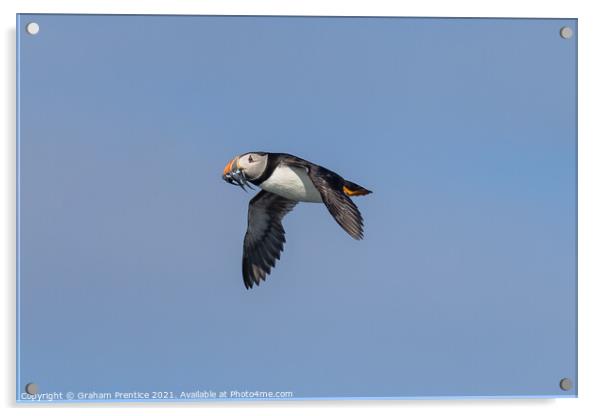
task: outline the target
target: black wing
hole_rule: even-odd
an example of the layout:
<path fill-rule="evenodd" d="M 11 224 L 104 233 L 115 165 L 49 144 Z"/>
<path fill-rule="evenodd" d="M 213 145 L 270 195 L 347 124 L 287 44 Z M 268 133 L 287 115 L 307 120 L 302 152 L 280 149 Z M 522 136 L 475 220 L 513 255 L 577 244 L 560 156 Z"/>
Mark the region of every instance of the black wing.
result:
<path fill-rule="evenodd" d="M 248 226 L 244 241 L 242 267 L 244 284 L 247 289 L 252 288 L 254 284 L 259 285 L 260 280 L 264 280 L 279 258 L 285 243 L 285 233 L 282 223 L 283 217 L 293 209 L 297 202 L 266 191 L 262 190 L 249 202 L 248 219 Z"/>
<path fill-rule="evenodd" d="M 311 164 L 306 167 L 308 174 L 314 185 L 320 193 L 323 201 L 329 211 L 337 223 L 354 239 L 359 240 L 363 238 L 363 218 L 358 208 L 347 195 L 343 192 L 344 179 L 335 173 L 319 166 Z"/>

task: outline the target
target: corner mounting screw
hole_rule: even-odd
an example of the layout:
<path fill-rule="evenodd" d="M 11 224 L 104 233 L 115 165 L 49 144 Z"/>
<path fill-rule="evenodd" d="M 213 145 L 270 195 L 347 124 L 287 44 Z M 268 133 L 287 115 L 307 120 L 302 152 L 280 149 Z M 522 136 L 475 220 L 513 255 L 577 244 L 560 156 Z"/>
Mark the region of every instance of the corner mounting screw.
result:
<path fill-rule="evenodd" d="M 33 35 L 37 35 L 40 29 L 40 27 L 38 23 L 34 22 L 31 22 L 26 25 L 26 30 L 28 34 Z"/>
<path fill-rule="evenodd" d="M 568 378 L 565 378 L 561 379 L 559 384 L 560 388 L 564 391 L 568 391 L 572 389 L 573 385 L 572 380 Z"/>
<path fill-rule="evenodd" d="M 25 387 L 25 392 L 30 395 L 34 395 L 38 393 L 38 386 L 34 383 L 27 383 Z"/>
<path fill-rule="evenodd" d="M 573 32 L 572 28 L 568 26 L 565 26 L 560 29 L 560 36 L 564 39 L 568 39 L 572 38 L 573 34 Z"/>

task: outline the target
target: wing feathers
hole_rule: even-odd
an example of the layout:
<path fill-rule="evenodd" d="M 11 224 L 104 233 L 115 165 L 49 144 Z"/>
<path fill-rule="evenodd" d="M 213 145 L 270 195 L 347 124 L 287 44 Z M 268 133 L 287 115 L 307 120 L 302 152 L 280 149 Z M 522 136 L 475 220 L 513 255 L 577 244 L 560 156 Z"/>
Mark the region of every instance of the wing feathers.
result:
<path fill-rule="evenodd" d="M 285 232 L 281 222 L 283 217 L 294 208 L 297 202 L 290 200 L 269 192 L 261 190 L 249 203 L 248 226 L 244 240 L 242 269 L 244 284 L 247 289 L 259 284 L 261 280 L 265 280 L 271 269 L 279 259 L 285 243 Z"/>
<path fill-rule="evenodd" d="M 354 239 L 359 240 L 363 238 L 363 219 L 359 210 L 349 197 L 343 191 L 344 179 L 329 170 L 312 165 L 308 168 L 308 173 L 314 185 L 320 193 L 323 201 L 329 211 L 337 223 Z"/>

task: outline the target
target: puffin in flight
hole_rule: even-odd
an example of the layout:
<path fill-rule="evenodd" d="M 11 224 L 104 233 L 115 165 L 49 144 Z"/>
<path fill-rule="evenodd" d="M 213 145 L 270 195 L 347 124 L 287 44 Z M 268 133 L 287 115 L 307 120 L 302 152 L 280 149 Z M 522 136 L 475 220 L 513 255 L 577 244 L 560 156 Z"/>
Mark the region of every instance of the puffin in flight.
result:
<path fill-rule="evenodd" d="M 285 233 L 282 223 L 283 217 L 293 209 L 298 202 L 324 203 L 336 222 L 354 239 L 359 240 L 363 238 L 363 221 L 361 213 L 349 197 L 371 194 L 370 191 L 321 166 L 292 155 L 282 153 L 250 152 L 233 158 L 224 168 L 222 178 L 229 183 L 239 186 L 246 191 L 245 186 L 252 190 L 251 183 L 263 189 L 250 200 L 248 211 L 248 224 L 243 247 L 242 271 L 244 284 L 247 289 L 265 279 L 280 257 L 285 241 Z"/>

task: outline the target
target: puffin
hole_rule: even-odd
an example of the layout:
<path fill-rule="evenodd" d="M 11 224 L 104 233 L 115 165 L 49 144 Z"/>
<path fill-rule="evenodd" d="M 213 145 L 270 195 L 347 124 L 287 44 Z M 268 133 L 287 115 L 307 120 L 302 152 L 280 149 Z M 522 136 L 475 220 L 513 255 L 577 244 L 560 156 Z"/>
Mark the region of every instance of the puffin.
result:
<path fill-rule="evenodd" d="M 245 190 L 253 188 L 253 184 L 261 189 L 249 202 L 247 228 L 243 244 L 242 272 L 245 288 L 249 289 L 265 280 L 280 257 L 286 241 L 282 220 L 299 202 L 316 203 L 323 203 L 336 222 L 354 239 L 359 240 L 363 239 L 363 218 L 358 208 L 350 197 L 369 195 L 371 191 L 344 178 L 331 170 L 293 155 L 284 153 L 250 152 L 235 157 L 228 162 L 223 171 L 222 179 Z"/>

